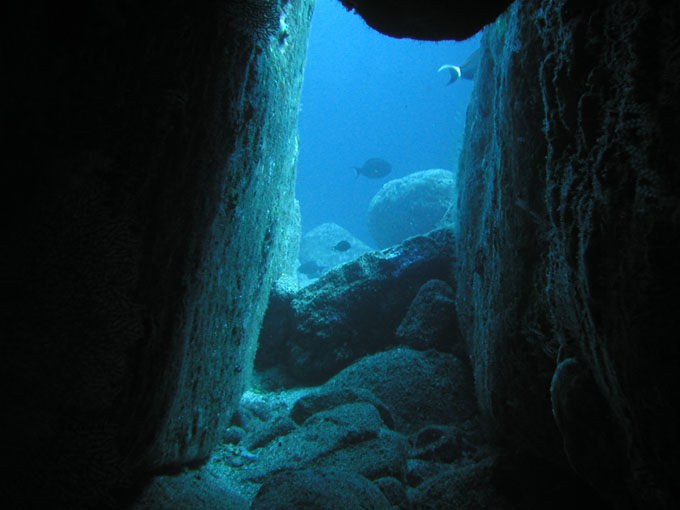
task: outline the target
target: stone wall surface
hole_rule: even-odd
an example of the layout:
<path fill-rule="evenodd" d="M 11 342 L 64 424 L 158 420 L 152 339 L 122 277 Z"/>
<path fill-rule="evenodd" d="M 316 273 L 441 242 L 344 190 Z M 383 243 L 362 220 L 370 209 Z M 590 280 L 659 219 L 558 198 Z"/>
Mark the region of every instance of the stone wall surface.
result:
<path fill-rule="evenodd" d="M 15 472 L 9 481 L 27 506 L 29 502 L 118 508 L 122 492 L 133 490 L 140 473 L 186 465 L 206 458 L 234 409 L 249 373 L 272 278 L 293 270 L 299 232 L 294 187 L 297 146 L 296 123 L 312 2 L 301 0 L 282 2 L 244 0 L 235 2 L 150 2 L 139 6 L 117 1 L 56 6 L 50 2 L 11 5 L 7 13 L 13 24 L 4 34 L 11 50 L 6 63 L 7 92 L 3 98 L 3 116 L 11 128 L 5 166 L 12 169 L 11 185 L 3 186 L 3 204 L 7 208 L 2 267 L 3 305 L 3 349 L 10 399 L 2 415 L 7 437 L 13 438 L 2 453 Z"/>
<path fill-rule="evenodd" d="M 619 508 L 674 508 L 678 501 L 678 430 L 680 422 L 676 400 L 679 320 L 672 304 L 680 284 L 678 212 L 680 208 L 680 146 L 676 143 L 680 120 L 680 66 L 679 11 L 675 2 L 637 2 L 623 0 L 588 4 L 572 1 L 517 2 L 486 31 L 482 43 L 484 53 L 468 115 L 465 146 L 459 168 L 457 299 L 458 316 L 471 353 L 479 405 L 488 431 L 497 443 L 570 467 Z"/>

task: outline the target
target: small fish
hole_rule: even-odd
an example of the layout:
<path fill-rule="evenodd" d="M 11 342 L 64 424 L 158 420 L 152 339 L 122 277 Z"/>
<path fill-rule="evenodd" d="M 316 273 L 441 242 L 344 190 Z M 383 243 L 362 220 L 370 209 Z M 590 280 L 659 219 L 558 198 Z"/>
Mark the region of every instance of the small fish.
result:
<path fill-rule="evenodd" d="M 298 267 L 297 271 L 304 274 L 310 278 L 317 278 L 322 275 L 326 267 L 320 266 L 313 260 L 310 260 L 303 263 Z"/>
<path fill-rule="evenodd" d="M 380 158 L 372 158 L 367 160 L 361 168 L 357 167 L 353 167 L 356 171 L 357 178 L 361 174 L 369 178 L 380 178 L 385 176 L 391 172 L 392 166 L 388 161 Z"/>
<path fill-rule="evenodd" d="M 452 84 L 460 78 L 469 80 L 473 80 L 477 70 L 481 56 L 481 48 L 479 48 L 469 56 L 465 62 L 461 66 L 449 65 L 444 65 L 439 68 L 438 73 L 445 69 L 449 69 L 451 76 L 447 86 Z"/>
<path fill-rule="evenodd" d="M 335 250 L 340 252 L 344 252 L 350 249 L 351 245 L 348 241 L 344 240 L 343 240 L 339 242 L 332 248 Z"/>

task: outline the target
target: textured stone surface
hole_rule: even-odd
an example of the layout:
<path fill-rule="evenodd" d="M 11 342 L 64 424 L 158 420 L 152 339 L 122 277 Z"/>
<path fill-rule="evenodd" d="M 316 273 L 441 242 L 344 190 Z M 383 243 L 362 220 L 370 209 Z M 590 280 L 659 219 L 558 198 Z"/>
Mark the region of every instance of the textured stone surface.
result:
<path fill-rule="evenodd" d="M 311 469 L 298 471 L 287 471 L 274 475 L 266 481 L 256 496 L 251 509 L 258 510 L 347 509 L 352 508 L 371 510 L 390 510 L 391 506 L 385 497 L 378 488 L 361 475 L 348 471 L 329 469 Z"/>
<path fill-rule="evenodd" d="M 140 471 L 162 469 L 206 458 L 234 409 L 249 372 L 272 277 L 293 267 L 296 237 L 288 230 L 295 217 L 294 183 L 297 143 L 295 130 L 311 3 L 293 0 L 284 6 L 288 38 L 268 37 L 270 30 L 281 31 L 279 2 L 259 11 L 248 8 L 257 2 L 194 4 L 187 2 L 153 2 L 135 7 L 118 2 L 80 3 L 58 8 L 48 2 L 11 6 L 12 27 L 4 33 L 13 49 L 5 64 L 5 75 L 13 77 L 3 100 L 3 118 L 13 127 L 3 166 L 13 169 L 14 186 L 3 186 L 3 204 L 12 223 L 3 232 L 2 290 L 8 293 L 2 312 L 4 356 L 13 397 L 2 414 L 12 420 L 6 433 L 15 439 L 3 455 L 14 471 L 14 488 L 30 482 L 24 497 L 47 506 L 120 507 L 114 499 L 133 486 Z"/>
<path fill-rule="evenodd" d="M 473 385 L 469 367 L 461 360 L 451 355 L 431 350 L 423 352 L 405 348 L 397 348 L 365 357 L 342 371 L 325 384 L 327 388 L 363 388 L 371 392 L 383 402 L 391 412 L 395 422 L 395 430 L 405 433 L 411 433 L 428 424 L 456 424 L 461 425 L 475 417 L 477 411 L 473 391 Z"/>
<path fill-rule="evenodd" d="M 393 477 L 404 480 L 407 464 L 407 459 L 409 451 L 409 443 L 407 438 L 401 434 L 382 428 L 378 437 L 353 445 L 348 445 L 317 459 L 311 464 L 315 467 L 326 468 L 337 467 L 343 469 L 349 469 L 371 480 L 384 477 Z"/>
<path fill-rule="evenodd" d="M 350 448 L 369 449 L 368 442 L 378 437 L 383 423 L 379 413 L 373 405 L 363 402 L 340 405 L 331 409 L 319 412 L 306 421 L 303 425 L 265 445 L 257 451 L 257 456 L 267 460 L 262 463 L 256 463 L 243 470 L 242 476 L 260 484 L 269 475 L 287 469 L 299 469 L 310 466 L 330 455 L 338 455 L 339 450 Z M 345 468 L 352 471 L 352 465 Z"/>
<path fill-rule="evenodd" d="M 432 169 L 413 173 L 399 179 L 391 180 L 384 184 L 369 204 L 368 217 L 368 228 L 377 246 L 382 249 L 399 243 L 409 237 L 426 233 L 436 227 L 446 212 L 455 195 L 455 173 L 441 169 Z M 449 216 L 449 224 L 454 220 Z"/>
<path fill-rule="evenodd" d="M 410 503 L 407 496 L 406 491 L 402 483 L 397 479 L 393 477 L 385 477 L 374 480 L 374 484 L 378 487 L 388 500 L 393 506 L 393 509 L 404 510 L 410 509 Z"/>
<path fill-rule="evenodd" d="M 560 362 L 555 371 L 550 390 L 554 416 L 562 436 L 565 453 L 574 471 L 587 480 L 602 493 L 613 499 L 617 499 L 620 482 L 625 472 L 624 442 L 620 429 L 614 424 L 611 410 L 597 387 L 591 372 L 580 362 L 573 357 Z"/>
<path fill-rule="evenodd" d="M 301 264 L 313 261 L 325 272 L 337 266 L 355 259 L 373 249 L 336 223 L 324 223 L 314 228 L 302 236 L 300 244 L 299 260 Z M 297 275 L 300 287 L 306 286 L 317 279 L 298 271 Z M 349 242 L 350 248 L 344 251 L 334 249 L 342 241 Z"/>
<path fill-rule="evenodd" d="M 365 354 L 376 352 L 394 343 L 394 334 L 410 303 L 422 284 L 431 279 L 446 279 L 449 272 L 452 240 L 448 229 L 440 229 L 423 236 L 411 238 L 402 244 L 380 252 L 371 252 L 324 275 L 320 280 L 298 292 L 292 301 L 293 317 L 291 330 L 282 332 L 281 342 L 286 342 L 285 366 L 290 375 L 305 383 L 320 383 Z"/>
<path fill-rule="evenodd" d="M 275 282 L 270 292 L 267 309 L 262 324 L 259 336 L 257 353 L 255 360 L 255 369 L 264 370 L 281 362 L 285 355 L 285 337 L 292 328 L 293 317 L 291 303 L 298 289 L 297 278 L 291 275 L 284 275 Z"/>
<path fill-rule="evenodd" d="M 460 468 L 452 468 L 428 480 L 419 486 L 412 499 L 414 508 L 421 510 L 445 510 L 450 509 L 473 510 L 480 508 L 496 508 L 501 509 L 512 508 L 512 504 L 500 494 L 494 483 L 493 476 L 493 460 L 486 460 Z"/>
<path fill-rule="evenodd" d="M 318 412 L 344 404 L 358 402 L 367 402 L 375 406 L 378 410 L 385 425 L 390 428 L 394 428 L 394 421 L 388 408 L 374 395 L 368 390 L 361 388 L 342 388 L 338 389 L 321 387 L 318 391 L 313 392 L 297 400 L 290 414 L 291 418 L 298 424 L 302 424 L 311 416 Z"/>
<path fill-rule="evenodd" d="M 157 476 L 129 510 L 214 510 L 218 509 L 237 510 L 248 510 L 250 506 L 244 497 L 223 487 L 211 477 L 197 478 L 194 472 L 187 472 L 172 476 Z"/>
<path fill-rule="evenodd" d="M 453 289 L 445 282 L 440 280 L 430 280 L 421 287 L 396 331 L 397 343 L 416 349 L 423 350 L 431 348 L 446 352 L 452 352 L 458 356 L 467 356 L 463 339 L 460 333 L 456 313 Z"/>
<path fill-rule="evenodd" d="M 458 176 L 457 242 L 458 318 L 471 358 L 480 409 L 491 437 L 508 438 L 539 454 L 559 458 L 561 447 L 551 412 L 548 390 L 555 364 L 556 346 L 548 327 L 549 305 L 541 295 L 544 274 L 538 265 L 547 250 L 544 228 L 547 223 L 544 195 L 544 175 L 541 170 L 545 163 L 546 149 L 541 131 L 543 111 L 539 77 L 543 48 L 536 25 L 530 19 L 537 14 L 527 2 L 514 4 L 485 34 L 482 41 L 482 58 L 476 79 L 466 124 L 466 135 Z"/>
<path fill-rule="evenodd" d="M 588 8 L 570 1 L 516 2 L 483 37 L 483 55 L 468 116 L 466 136 L 459 172 L 458 233 L 459 251 L 457 308 L 472 358 L 479 406 L 491 436 L 562 466 L 565 451 L 575 469 L 613 503 L 648 508 L 673 508 L 678 502 L 679 445 L 676 432 L 680 425 L 676 401 L 679 321 L 672 299 L 680 285 L 680 274 L 675 257 L 680 246 L 677 212 L 680 208 L 680 148 L 674 135 L 680 128 L 680 69 L 677 2 L 596 2 Z M 552 403 L 547 392 L 558 363 L 573 360 L 555 380 Z M 580 414 L 572 401 L 588 393 L 584 406 L 598 407 L 597 412 Z M 555 428 L 553 409 L 561 429 Z"/>

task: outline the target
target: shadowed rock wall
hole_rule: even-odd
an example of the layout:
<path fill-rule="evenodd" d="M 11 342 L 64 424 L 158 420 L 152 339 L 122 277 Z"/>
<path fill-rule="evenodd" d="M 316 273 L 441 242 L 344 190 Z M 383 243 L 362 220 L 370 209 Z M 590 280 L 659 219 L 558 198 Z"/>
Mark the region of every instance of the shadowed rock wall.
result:
<path fill-rule="evenodd" d="M 8 60 L 4 74 L 9 85 L 3 99 L 3 117 L 11 130 L 5 164 L 14 179 L 2 187 L 6 224 L 2 264 L 3 308 L 3 358 L 11 401 L 3 411 L 6 444 L 2 456 L 15 472 L 10 480 L 20 502 L 119 507 L 116 498 L 133 487 L 140 473 L 201 461 L 208 456 L 220 430 L 228 421 L 249 373 L 272 278 L 293 269 L 297 238 L 297 211 L 293 193 L 297 148 L 296 127 L 299 97 L 312 4 L 306 0 L 242 2 L 153 2 L 138 6 L 123 2 L 80 3 L 56 6 L 49 2 L 14 4 L 8 11 Z"/>
<path fill-rule="evenodd" d="M 465 146 L 460 165 L 458 300 L 459 319 L 471 353 L 479 403 L 489 433 L 500 445 L 570 467 L 619 508 L 674 508 L 678 501 L 678 408 L 673 396 L 677 389 L 678 315 L 672 304 L 680 283 L 679 267 L 680 153 L 676 134 L 680 126 L 680 67 L 679 10 L 675 2 L 652 3 L 623 1 L 583 4 L 569 1 L 517 2 L 485 33 L 482 44 L 484 53 L 468 115 Z"/>

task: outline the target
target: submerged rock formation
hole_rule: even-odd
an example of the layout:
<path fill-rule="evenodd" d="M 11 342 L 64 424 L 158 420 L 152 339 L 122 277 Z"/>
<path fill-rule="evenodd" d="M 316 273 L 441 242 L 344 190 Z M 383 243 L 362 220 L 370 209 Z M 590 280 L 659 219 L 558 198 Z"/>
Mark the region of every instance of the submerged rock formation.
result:
<path fill-rule="evenodd" d="M 680 287 L 678 212 L 680 208 L 680 153 L 675 134 L 680 130 L 680 69 L 679 10 L 674 2 L 621 1 L 596 3 L 587 7 L 571 1 L 516 2 L 484 36 L 482 61 L 476 79 L 459 174 L 457 304 L 461 326 L 471 354 L 480 409 L 491 437 L 525 456 L 569 466 L 617 508 L 672 508 L 678 501 L 680 446 L 676 437 L 680 424 L 676 401 L 679 322 L 673 299 Z"/>
<path fill-rule="evenodd" d="M 299 260 L 300 264 L 297 268 L 297 278 L 301 288 L 312 283 L 320 276 L 332 268 L 355 259 L 371 250 L 371 248 L 342 227 L 334 223 L 323 223 L 304 234 L 300 240 Z M 312 269 L 317 268 L 319 274 L 305 272 L 305 266 L 311 265 Z"/>
<path fill-rule="evenodd" d="M 436 505 L 439 498 L 427 496 L 446 483 L 441 475 L 455 467 L 467 471 L 475 465 L 490 467 L 496 460 L 485 448 L 476 420 L 476 408 L 469 366 L 463 360 L 448 353 L 397 348 L 361 359 L 321 386 L 300 388 L 272 393 L 247 391 L 244 395 L 233 425 L 225 435 L 225 443 L 218 447 L 209 462 L 195 472 L 159 477 L 149 486 L 133 509 L 168 507 L 174 498 L 189 508 L 204 507 L 203 501 L 213 502 L 215 493 L 223 497 L 225 508 L 263 508 L 308 509 L 312 503 L 306 498 L 312 495 L 325 501 L 318 508 L 337 508 L 342 498 L 331 491 L 322 496 L 305 474 L 311 470 L 324 472 L 339 471 L 335 481 L 341 485 L 359 476 L 366 491 L 383 495 L 402 508 L 411 508 L 409 499 L 428 500 L 426 508 L 446 508 Z M 462 492 L 486 500 L 487 487 L 477 483 Z M 284 481 L 292 478 L 299 480 L 292 488 Z M 351 508 L 365 507 L 364 503 L 350 502 Z M 401 501 L 394 501 L 395 492 L 401 495 Z"/>
<path fill-rule="evenodd" d="M 434 279 L 422 284 L 395 333 L 398 344 L 421 350 L 432 348 L 445 352 L 453 352 L 461 356 L 466 356 L 466 353 L 463 340 L 460 334 L 455 307 L 455 292 L 445 281 Z"/>
<path fill-rule="evenodd" d="M 455 196 L 455 173 L 442 169 L 432 169 L 413 173 L 401 178 L 387 181 L 370 201 L 368 212 L 368 228 L 377 246 L 382 249 L 399 243 L 409 237 L 422 234 L 434 229 L 447 211 Z M 449 217 L 449 223 L 454 221 Z"/>
<path fill-rule="evenodd" d="M 302 383 L 316 383 L 323 382 L 360 357 L 377 352 L 396 344 L 395 332 L 420 287 L 430 279 L 448 279 L 452 240 L 450 229 L 438 229 L 425 236 L 413 237 L 401 244 L 379 252 L 370 252 L 353 261 L 331 270 L 315 283 L 302 289 L 291 298 L 289 311 L 281 310 L 277 317 L 266 318 L 280 325 L 277 338 L 270 338 L 266 341 L 271 345 L 284 345 L 280 361 L 290 375 Z"/>
<path fill-rule="evenodd" d="M 183 2 L 157 2 L 136 6 L 115 2 L 55 6 L 49 2 L 12 6 L 7 13 L 13 24 L 6 33 L 13 48 L 4 69 L 8 84 L 2 115 L 11 129 L 3 167 L 12 169 L 12 186 L 3 185 L 3 204 L 7 207 L 2 269 L 3 303 L 3 341 L 10 400 L 3 412 L 9 442 L 2 456 L 12 468 L 8 484 L 17 490 L 18 507 L 122 507 L 118 500 L 135 487 L 143 474 L 198 462 L 208 457 L 233 412 L 251 369 L 258 333 L 272 279 L 293 268 L 296 252 L 294 182 L 297 147 L 296 122 L 312 5 L 309 1 L 272 2 L 247 0 L 196 5 Z"/>

